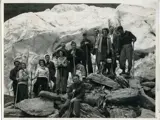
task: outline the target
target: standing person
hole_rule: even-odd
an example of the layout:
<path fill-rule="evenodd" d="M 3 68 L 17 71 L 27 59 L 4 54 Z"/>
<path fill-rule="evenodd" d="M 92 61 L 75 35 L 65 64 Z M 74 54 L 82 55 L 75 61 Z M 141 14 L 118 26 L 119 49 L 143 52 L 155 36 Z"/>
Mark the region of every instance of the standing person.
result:
<path fill-rule="evenodd" d="M 69 68 L 70 66 L 70 71 L 72 74 L 73 76 L 76 72 L 76 67 L 78 64 L 82 64 L 84 60 L 83 51 L 80 49 L 78 49 L 76 44 L 73 40 L 71 44 L 72 49 L 70 50 L 69 50 L 68 54 L 69 52 L 68 57 L 68 59 L 70 63 Z"/>
<path fill-rule="evenodd" d="M 69 111 L 71 114 L 71 116 L 66 116 L 69 117 L 73 116 L 76 117 L 80 117 L 80 103 L 84 100 L 85 92 L 85 86 L 83 82 L 79 80 L 79 76 L 78 75 L 74 75 L 73 77 L 73 81 L 74 83 L 69 87 L 68 92 L 68 98 L 64 104 L 62 106 L 59 113 L 59 117 L 61 117 L 68 108 L 72 108 L 73 109 L 69 109 Z"/>
<path fill-rule="evenodd" d="M 133 50 L 132 41 L 134 45 L 135 40 L 136 42 L 136 37 L 129 31 L 124 31 L 122 26 L 119 26 L 117 29 L 117 30 L 120 34 L 120 47 L 121 51 L 120 56 L 120 68 L 122 69 L 122 73 L 119 74 L 125 74 L 130 75 L 130 71 L 132 67 L 132 60 L 133 54 Z M 128 60 L 128 69 L 127 73 L 125 73 L 126 60 Z"/>
<path fill-rule="evenodd" d="M 65 53 L 61 50 L 59 52 L 59 56 L 57 60 L 57 66 L 58 70 L 57 75 L 56 90 L 57 94 L 62 93 L 62 94 L 66 94 L 67 84 L 68 77 L 68 73 L 67 64 L 68 64 L 67 57 L 64 56 Z"/>
<path fill-rule="evenodd" d="M 56 76 L 55 78 L 56 69 L 54 63 L 50 60 L 50 56 L 49 55 L 45 55 L 46 65 L 46 66 L 49 70 L 49 80 L 52 81 L 53 81 L 54 85 L 53 92 L 55 90 L 56 86 L 55 87 L 56 83 Z"/>
<path fill-rule="evenodd" d="M 40 65 L 37 69 L 35 75 L 35 77 L 31 80 L 37 79 L 35 84 L 34 85 L 34 90 L 33 90 L 35 94 L 35 96 L 39 96 L 38 95 L 41 89 L 42 90 L 47 91 L 48 89 L 48 83 L 50 82 L 49 79 L 49 71 L 47 67 L 45 67 L 45 60 L 41 59 L 39 61 L 39 65 Z"/>
<path fill-rule="evenodd" d="M 29 73 L 27 69 L 26 68 L 26 64 L 25 63 L 21 63 L 21 67 L 17 75 L 18 85 L 17 101 L 15 102 L 19 102 L 25 99 L 28 99 L 28 85 Z"/>
<path fill-rule="evenodd" d="M 114 75 L 116 75 L 115 70 L 116 72 L 117 63 L 116 62 L 117 56 L 117 52 L 118 52 L 117 48 L 119 48 L 118 43 L 118 41 L 115 29 L 113 28 L 115 27 L 110 26 L 109 29 L 109 39 L 111 40 L 112 48 L 112 71 Z"/>
<path fill-rule="evenodd" d="M 17 90 L 17 85 L 18 83 L 17 78 L 17 74 L 19 70 L 20 66 L 20 62 L 15 60 L 14 62 L 14 66 L 15 66 L 10 72 L 10 76 L 9 77 L 13 82 L 12 87 L 13 85 L 14 99 L 14 104 L 15 102 Z"/>
<path fill-rule="evenodd" d="M 93 73 L 93 70 L 91 56 L 91 52 L 93 48 L 93 45 L 90 40 L 87 39 L 87 35 L 85 32 L 83 35 L 83 40 L 81 42 L 81 47 L 80 45 L 81 48 L 84 52 L 84 59 L 83 64 L 85 68 L 86 72 L 86 76 L 91 73 Z"/>
<path fill-rule="evenodd" d="M 110 58 L 111 60 L 111 56 L 112 46 L 110 38 L 109 40 L 108 37 L 109 30 L 108 28 L 104 28 L 103 30 L 102 28 L 102 36 L 101 34 L 99 38 L 96 43 L 96 44 L 98 51 L 97 55 L 98 55 L 99 58 L 98 58 L 100 62 L 99 65 L 100 63 L 100 68 L 102 73 L 105 73 L 107 68 L 108 68 L 108 73 L 112 72 L 111 71 L 111 62 Z M 107 58 L 107 62 L 106 60 Z"/>
<path fill-rule="evenodd" d="M 94 35 L 95 33 L 95 43 L 94 47 L 95 51 L 94 49 L 96 56 L 96 62 L 98 69 L 98 71 L 100 71 L 99 66 L 100 68 L 99 64 L 100 66 L 100 56 L 98 55 L 100 55 L 98 51 L 98 43 L 101 36 L 99 32 L 99 30 L 95 29 L 94 33 L 95 31 Z"/>

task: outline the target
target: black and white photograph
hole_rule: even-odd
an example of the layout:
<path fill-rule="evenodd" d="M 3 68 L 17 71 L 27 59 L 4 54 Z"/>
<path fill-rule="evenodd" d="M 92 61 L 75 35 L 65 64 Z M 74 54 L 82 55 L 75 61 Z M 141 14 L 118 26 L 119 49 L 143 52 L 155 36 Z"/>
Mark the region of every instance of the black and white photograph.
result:
<path fill-rule="evenodd" d="M 146 2 L 140 4 L 116 3 L 40 3 L 4 3 L 4 10 L 2 14 L 4 19 L 3 24 L 3 33 L 4 53 L 3 57 L 4 69 L 2 82 L 3 90 L 3 117 L 6 118 L 156 118 L 156 83 L 156 53 L 157 45 L 156 41 L 157 35 L 157 31 L 156 20 L 158 7 L 157 6 L 158 1 L 154 0 L 146 0 Z"/>

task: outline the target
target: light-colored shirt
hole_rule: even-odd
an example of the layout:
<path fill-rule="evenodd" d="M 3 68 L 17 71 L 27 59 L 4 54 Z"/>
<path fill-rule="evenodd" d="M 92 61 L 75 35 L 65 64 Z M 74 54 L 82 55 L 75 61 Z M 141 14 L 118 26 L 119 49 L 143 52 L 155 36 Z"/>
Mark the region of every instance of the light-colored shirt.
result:
<path fill-rule="evenodd" d="M 36 71 L 35 76 L 40 77 L 44 77 L 48 79 L 49 79 L 49 69 L 46 67 L 38 67 Z"/>

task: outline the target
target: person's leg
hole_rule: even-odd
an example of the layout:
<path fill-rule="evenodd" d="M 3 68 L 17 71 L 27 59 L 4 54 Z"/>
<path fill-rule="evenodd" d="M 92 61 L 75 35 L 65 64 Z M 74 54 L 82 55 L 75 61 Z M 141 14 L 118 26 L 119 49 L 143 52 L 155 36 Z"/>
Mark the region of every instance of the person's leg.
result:
<path fill-rule="evenodd" d="M 80 100 L 76 100 L 75 102 L 74 100 L 73 107 L 73 115 L 78 118 L 79 116 L 80 118 Z"/>
<path fill-rule="evenodd" d="M 59 94 L 60 92 L 60 69 L 59 71 L 58 69 L 57 74 L 56 87 L 56 93 Z"/>
<path fill-rule="evenodd" d="M 41 86 L 41 90 L 46 91 L 48 91 L 49 86 L 48 85 L 48 79 L 46 78 L 42 78 L 41 81 L 41 83 L 40 83 L 42 87 Z"/>
<path fill-rule="evenodd" d="M 33 91 L 35 95 L 36 98 L 38 95 L 38 91 L 40 86 L 39 81 L 40 78 L 37 78 L 37 80 L 35 84 L 34 83 L 34 87 Z"/>
<path fill-rule="evenodd" d="M 59 111 L 59 117 L 63 117 L 62 116 L 68 108 L 70 104 L 70 99 L 67 99 L 66 101 L 61 107 Z"/>
<path fill-rule="evenodd" d="M 120 56 L 120 67 L 122 70 L 122 74 L 125 73 L 125 69 L 126 55 L 126 49 L 125 51 L 126 47 L 127 46 L 124 46 L 121 51 Z"/>
<path fill-rule="evenodd" d="M 132 67 L 132 62 L 133 54 L 133 50 L 132 45 L 128 45 L 126 52 L 126 56 L 128 60 L 128 72 L 126 73 L 130 74 L 130 71 Z"/>
<path fill-rule="evenodd" d="M 12 86 L 13 86 L 14 98 L 14 102 L 15 104 L 16 95 L 17 87 L 17 83 L 15 82 L 13 82 Z"/>

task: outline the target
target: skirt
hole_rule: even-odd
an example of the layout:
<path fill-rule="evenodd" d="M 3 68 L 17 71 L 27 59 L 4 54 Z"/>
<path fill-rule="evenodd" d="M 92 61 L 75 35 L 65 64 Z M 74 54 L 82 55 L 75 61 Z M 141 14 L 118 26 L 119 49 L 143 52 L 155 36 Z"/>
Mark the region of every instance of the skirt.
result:
<path fill-rule="evenodd" d="M 16 103 L 17 103 L 25 99 L 28 99 L 28 86 L 25 84 L 18 84 L 18 89 L 17 93 L 18 91 L 17 95 L 17 99 Z"/>

